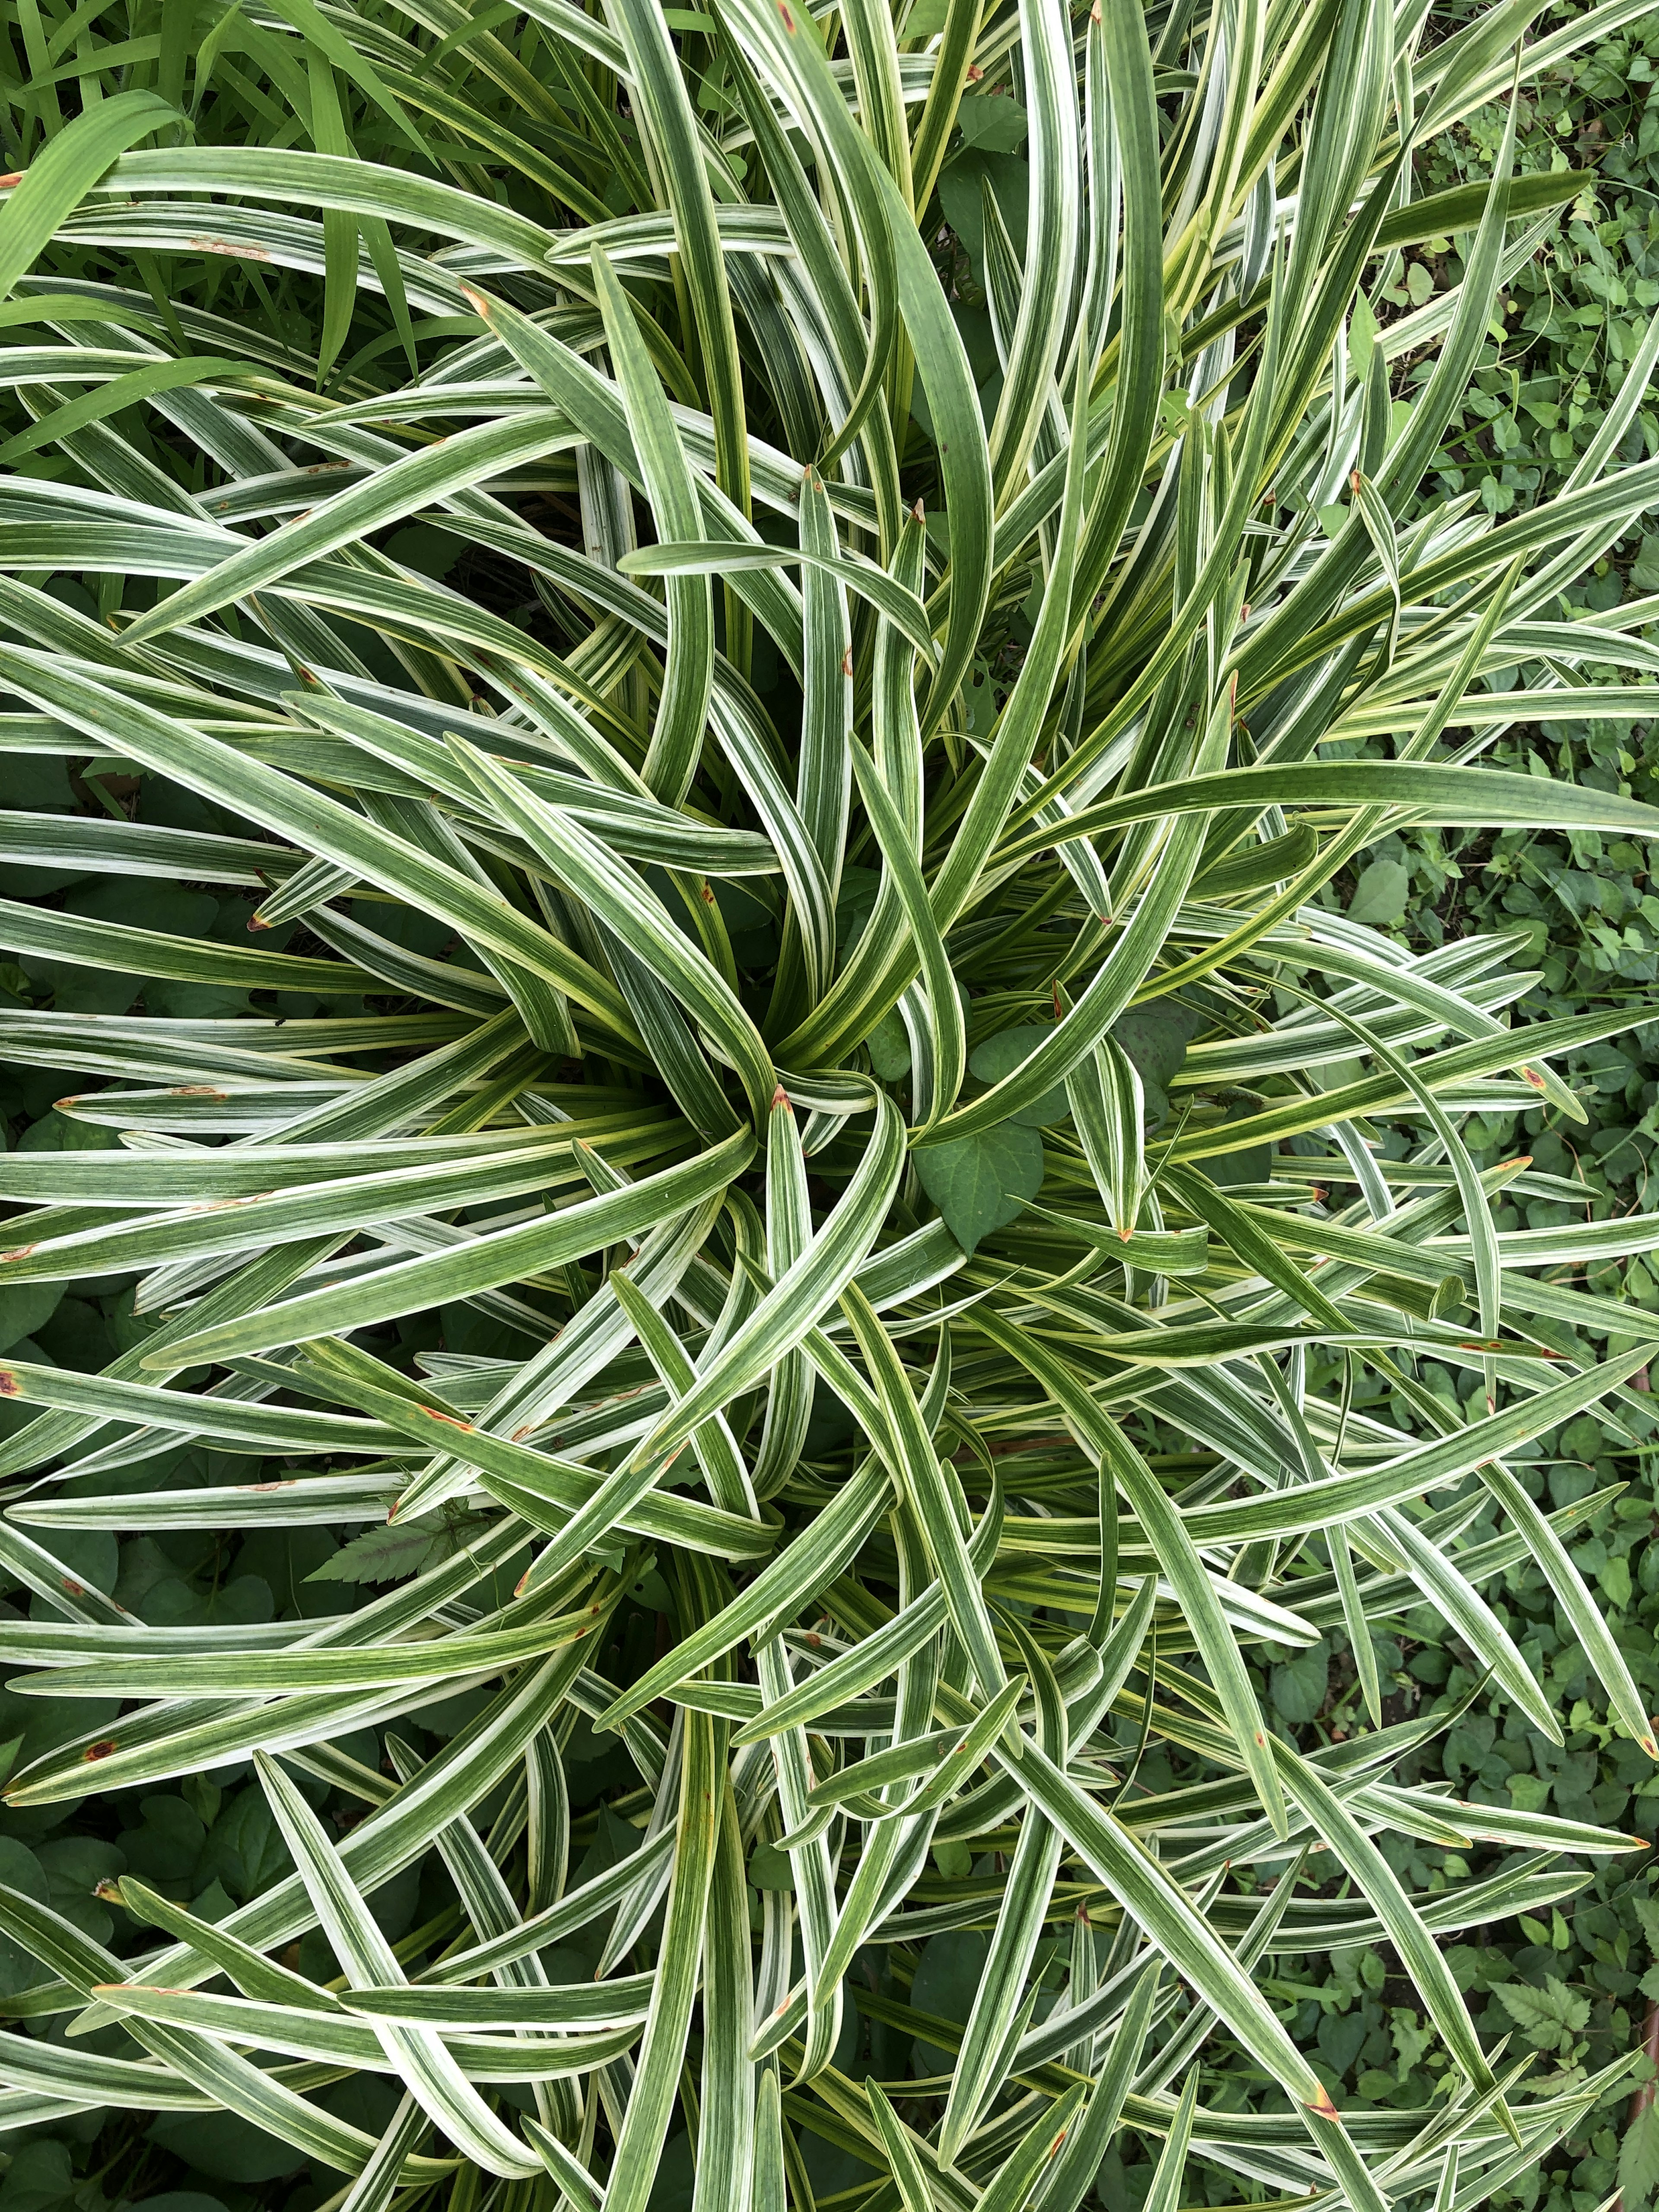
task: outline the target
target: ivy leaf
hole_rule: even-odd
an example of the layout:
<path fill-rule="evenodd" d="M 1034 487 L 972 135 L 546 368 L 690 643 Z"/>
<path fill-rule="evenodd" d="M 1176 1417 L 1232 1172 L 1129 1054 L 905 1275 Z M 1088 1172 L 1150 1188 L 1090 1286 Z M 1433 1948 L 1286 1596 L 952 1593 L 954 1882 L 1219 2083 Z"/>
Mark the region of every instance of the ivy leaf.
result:
<path fill-rule="evenodd" d="M 962 99 L 957 115 L 965 144 L 985 152 L 1011 152 L 1024 143 L 1029 131 L 1029 120 L 1026 111 L 1018 102 L 1004 94 L 973 94 Z"/>
<path fill-rule="evenodd" d="M 1389 927 L 1401 921 L 1406 911 L 1410 892 L 1411 878 L 1409 868 L 1401 860 L 1384 858 L 1373 862 L 1360 874 L 1353 899 L 1349 908 L 1349 920 L 1370 927 Z"/>
<path fill-rule="evenodd" d="M 1204 1024 L 1203 1017 L 1176 1005 L 1133 1010 L 1121 1016 L 1112 1028 L 1112 1036 L 1141 1076 L 1149 1127 L 1156 1129 L 1169 1113 L 1168 1085 L 1182 1065 L 1188 1042 Z"/>
<path fill-rule="evenodd" d="M 893 1082 L 902 1079 L 909 1071 L 912 1055 L 908 1039 L 902 1020 L 896 1011 L 890 1009 L 865 1042 L 873 1073 L 884 1081 Z"/>
<path fill-rule="evenodd" d="M 1004 1079 L 1028 1060 L 1048 1032 L 1038 1027 L 1026 1026 L 1002 1030 L 977 1047 L 970 1055 L 969 1066 L 972 1074 L 989 1086 Z M 1009 1117 L 1013 1125 L 1037 1129 L 1067 1119 L 1071 1109 L 1063 1080 Z"/>
<path fill-rule="evenodd" d="M 748 1878 L 750 1885 L 757 1890 L 792 1890 L 795 1878 L 789 1856 L 775 1844 L 763 1842 L 756 1847 L 749 1860 Z"/>
<path fill-rule="evenodd" d="M 33 1337 L 50 1318 L 65 1293 L 66 1285 L 61 1282 L 23 1282 L 0 1286 L 0 1352 L 8 1351 L 25 1339 Z"/>
<path fill-rule="evenodd" d="M 67 2203 L 76 2189 L 69 2146 L 52 2138 L 39 2138 L 25 2142 L 16 2149 L 4 2179 L 3 2199 L 7 2212 L 47 2212 L 47 2208 Z"/>
<path fill-rule="evenodd" d="M 1324 1702 L 1328 1684 L 1329 1646 L 1322 1638 L 1318 1643 L 1271 1669 L 1271 1692 L 1273 1705 L 1281 1717 L 1295 1724 L 1312 1721 Z"/>
<path fill-rule="evenodd" d="M 979 1135 L 920 1149 L 914 1156 L 920 1182 L 964 1252 L 972 1253 L 984 1237 L 1016 1218 L 1041 1188 L 1046 1166 L 1042 1140 L 1036 1131 L 1008 1121 Z"/>

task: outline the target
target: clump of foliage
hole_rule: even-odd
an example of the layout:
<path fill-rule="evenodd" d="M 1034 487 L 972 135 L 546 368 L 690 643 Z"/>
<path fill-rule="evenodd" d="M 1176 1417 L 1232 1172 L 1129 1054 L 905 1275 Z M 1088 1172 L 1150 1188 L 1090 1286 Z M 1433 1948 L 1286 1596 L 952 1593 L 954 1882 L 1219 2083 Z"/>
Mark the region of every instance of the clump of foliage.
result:
<path fill-rule="evenodd" d="M 1433 45 L 1375 7 L 1054 9 L 616 6 L 398 15 L 295 4 L 208 33 L 169 7 L 70 123 L 39 68 L 0 240 L 17 429 L 0 448 L 0 743 L 27 778 L 0 884 L 15 1006 L 0 1022 L 30 1140 L 4 1157 L 3 1567 L 29 1601 L 0 1623 L 13 1744 L 0 1862 L 0 2118 L 35 2129 L 42 2199 L 75 2133 L 253 2188 L 310 2167 L 310 2202 L 860 2207 L 1314 2198 L 1360 2207 L 1522 2194 L 1630 2067 L 1577 1987 L 1481 1940 L 1516 1913 L 1550 1961 L 1630 1860 L 1579 1739 L 1647 1775 L 1650 1701 L 1564 1539 L 1614 1500 L 1540 1465 L 1590 1414 L 1638 1447 L 1649 1331 L 1597 1277 L 1652 1241 L 1647 1218 L 1582 1220 L 1582 1185 L 1492 1135 L 1520 1112 L 1584 1113 L 1553 1063 L 1624 1028 L 1625 1006 L 1507 1025 L 1534 980 L 1513 928 L 1404 951 L 1385 935 L 1401 842 L 1426 830 L 1645 841 L 1659 815 L 1626 791 L 1480 764 L 1548 669 L 1571 728 L 1612 712 L 1600 673 L 1648 671 L 1639 606 L 1565 621 L 1558 604 L 1659 497 L 1659 464 L 1629 454 L 1659 328 L 1552 495 L 1512 514 L 1474 491 L 1421 503 L 1505 295 L 1583 180 L 1515 163 L 1511 107 L 1490 178 L 1415 199 L 1410 154 L 1509 92 L 1505 16 Z M 1565 1625 L 1571 1744 L 1500 1577 Z M 1445 236 L 1458 261 L 1414 293 L 1402 258 Z"/>

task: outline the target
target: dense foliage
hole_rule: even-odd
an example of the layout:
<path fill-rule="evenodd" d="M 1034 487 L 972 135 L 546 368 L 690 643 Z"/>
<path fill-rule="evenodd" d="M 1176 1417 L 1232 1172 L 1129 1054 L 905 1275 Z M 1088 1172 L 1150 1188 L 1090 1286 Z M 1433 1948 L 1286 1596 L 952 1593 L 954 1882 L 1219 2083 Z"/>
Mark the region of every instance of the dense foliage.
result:
<path fill-rule="evenodd" d="M 1651 354 L 1630 201 L 1646 126 L 1590 127 L 1640 83 L 1641 10 L 1549 18 L 1510 106 L 1512 22 L 1248 6 L 1153 13 L 853 6 L 820 21 L 769 9 L 190 9 L 19 15 L 0 493 L 9 1079 L 5 1198 L 37 1207 L 0 1263 L 6 1430 L 9 1797 L 0 1819 L 3 2212 L 210 2189 L 228 2204 L 405 2202 L 897 2206 L 1427 2199 L 1607 2193 L 1652 1907 L 1626 1829 L 1651 1774 L 1646 1645 L 1646 1409 L 1643 1076 L 1623 1032 L 1642 996 L 1644 606 Z"/>

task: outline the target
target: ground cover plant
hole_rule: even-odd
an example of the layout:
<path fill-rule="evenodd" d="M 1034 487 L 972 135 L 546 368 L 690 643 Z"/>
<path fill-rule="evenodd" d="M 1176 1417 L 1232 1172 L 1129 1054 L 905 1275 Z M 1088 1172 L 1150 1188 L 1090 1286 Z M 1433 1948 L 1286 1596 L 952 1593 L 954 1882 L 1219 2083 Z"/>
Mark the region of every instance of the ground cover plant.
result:
<path fill-rule="evenodd" d="M 895 2206 L 1262 2200 L 1531 2199 L 1559 2144 L 1630 2085 L 1631 2023 L 1550 1971 L 1630 1887 L 1622 1792 L 1653 1771 L 1645 1671 L 1605 1626 L 1576 1535 L 1625 1501 L 1554 1477 L 1583 1421 L 1639 1452 L 1649 1334 L 1604 1273 L 1656 1243 L 1649 1215 L 1583 1222 L 1583 1184 L 1498 1142 L 1506 1116 L 1584 1114 L 1556 1066 L 1629 1025 L 1626 1004 L 1509 1027 L 1534 932 L 1497 927 L 1402 951 L 1385 841 L 1476 830 L 1645 842 L 1659 816 L 1626 792 L 1481 764 L 1546 690 L 1566 728 L 1650 705 L 1644 604 L 1562 605 L 1659 498 L 1659 465 L 1632 452 L 1656 331 L 1547 498 L 1423 497 L 1515 283 L 1585 180 L 1516 163 L 1510 94 L 1638 12 L 1607 6 L 1515 49 L 1502 12 L 1437 43 L 1367 7 L 1060 10 L 572 8 L 163 14 L 100 50 L 80 15 L 25 21 L 16 184 L 0 216 L 9 328 L 0 657 L 11 797 L 0 937 L 15 958 L 0 1039 L 28 1139 L 3 1159 L 7 1613 L 0 2112 L 22 2135 L 4 2201 L 139 2197 L 185 2171 L 236 2200 Z M 1411 155 L 1501 104 L 1492 176 L 1416 199 Z M 1483 1942 L 1516 1914 L 1539 1958 Z M 1629 1782 L 1589 1780 L 1587 1736 Z"/>

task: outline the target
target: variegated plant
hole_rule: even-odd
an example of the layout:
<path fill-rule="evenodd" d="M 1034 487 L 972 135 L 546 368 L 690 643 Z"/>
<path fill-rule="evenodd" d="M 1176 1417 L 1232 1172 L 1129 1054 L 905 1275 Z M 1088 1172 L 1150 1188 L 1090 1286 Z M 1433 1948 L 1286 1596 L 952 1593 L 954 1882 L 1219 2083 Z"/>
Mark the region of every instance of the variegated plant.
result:
<path fill-rule="evenodd" d="M 0 1155 L 4 1285 L 137 1273 L 155 1331 L 98 1376 L 13 1359 L 0 1562 L 45 1602 L 0 1638 L 28 1693 L 125 1699 L 123 1717 L 11 1775 L 19 1808 L 255 1761 L 296 1871 L 216 1923 L 128 1878 L 118 1897 L 155 1934 L 118 1959 L 39 1901 L 0 1891 L 0 1927 L 49 1977 L 6 2008 L 71 2032 L 0 2036 L 0 2119 L 226 2108 L 337 2172 L 344 2212 L 444 2186 L 453 2203 L 646 2212 L 672 2132 L 692 2137 L 696 2212 L 809 2210 L 813 2142 L 852 2155 L 847 2212 L 1073 2212 L 1124 2125 L 1160 2144 L 1150 2212 L 1193 2201 L 1198 2165 L 1277 2200 L 1460 2212 L 1534 2166 L 1606 2085 L 1484 2047 L 1437 1939 L 1567 1894 L 1627 1838 L 1396 1778 L 1450 1708 L 1388 1721 L 1371 1631 L 1425 1603 L 1445 1619 L 1482 1698 L 1552 1733 L 1552 1708 L 1486 1590 L 1530 1561 L 1574 1623 L 1614 1723 L 1652 1753 L 1649 1717 L 1563 1538 L 1595 1500 L 1548 1517 L 1504 1456 L 1625 1389 L 1648 1352 L 1637 1310 L 1560 1275 L 1659 1244 L 1659 1217 L 1537 1230 L 1497 1225 L 1498 1194 L 1571 1201 L 1576 1188 L 1472 1152 L 1465 1117 L 1580 1110 L 1557 1063 L 1626 1015 L 1512 1028 L 1511 939 L 1410 952 L 1341 912 L 1340 872 L 1402 824 L 1659 831 L 1629 798 L 1480 767 L 1495 732 L 1547 713 L 1640 712 L 1659 708 L 1650 601 L 1572 622 L 1560 594 L 1659 495 L 1659 462 L 1619 459 L 1659 352 L 1658 325 L 1563 495 L 1500 523 L 1467 499 L 1407 519 L 1515 269 L 1546 240 L 1574 177 L 1510 178 L 1414 201 L 1411 149 L 1638 8 L 1613 0 L 1516 58 L 1525 9 L 1495 8 L 1436 46 L 1420 0 L 1215 0 L 1194 9 L 1034 0 L 243 0 L 245 56 L 281 94 L 263 143 L 194 143 L 158 93 L 114 83 L 44 142 L 0 211 L 3 384 L 25 424 L 0 452 L 0 747 L 118 763 L 228 809 L 243 836 L 90 815 L 7 814 L 8 861 L 268 890 L 262 921 L 303 921 L 297 954 L 3 904 L 0 942 L 26 957 L 349 1005 L 291 1018 L 0 1013 L 0 1054 L 99 1080 L 63 1109 L 120 1146 Z M 422 1571 L 337 1616 L 154 1627 L 65 1573 L 55 1532 L 380 1524 L 450 1530 Z M 1339 2110 L 1287 2025 L 1279 1954 L 1384 1946 L 1440 2038 L 1443 2092 L 1426 2110 Z M 206 253 L 318 282 L 322 357 L 155 276 Z M 1262 1670 L 1326 1633 L 1350 1646 L 1359 1688 L 1347 1731 L 1272 1729 Z M 575 1729 L 626 1751 L 611 1808 L 638 1848 L 575 1881 L 564 1758 Z M 523 1358 L 397 1350 L 396 1322 L 472 1306 L 521 1333 Z M 393 1946 L 373 1917 L 377 1889 L 432 1853 L 454 1887 L 449 1918 Z M 956 2021 L 906 1999 L 927 1942 L 981 1930 L 983 1972 Z M 147 1488 L 142 1469 L 183 1437 L 270 1462 L 253 1487 Z M 1401 1837 L 1507 1851 L 1502 1871 L 1413 1896 L 1383 1844 Z M 1401 251 L 1455 233 L 1458 281 L 1379 328 Z M 313 2094 L 365 2070 L 408 2091 L 379 2142 Z M 416 517 L 459 554 L 447 583 L 401 562 L 384 533 Z M 483 1688 L 476 1717 L 428 1759 L 408 1735 L 434 1698 Z M 1029 133 L 1025 221 L 994 150 Z M 1153 1795 L 1135 1777 L 1149 1745 L 1187 1778 Z M 316 1929 L 338 1975 L 303 1975 L 295 1941 Z M 185 73 L 169 4 L 160 81 Z"/>

